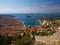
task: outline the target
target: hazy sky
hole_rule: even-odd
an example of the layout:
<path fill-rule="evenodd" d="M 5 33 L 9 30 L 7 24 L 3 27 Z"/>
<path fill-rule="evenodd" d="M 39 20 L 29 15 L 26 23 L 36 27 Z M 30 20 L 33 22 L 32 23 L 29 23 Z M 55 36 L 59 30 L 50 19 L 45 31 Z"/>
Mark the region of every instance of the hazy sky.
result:
<path fill-rule="evenodd" d="M 60 0 L 0 0 L 0 13 L 43 13 L 56 12 L 60 12 Z"/>

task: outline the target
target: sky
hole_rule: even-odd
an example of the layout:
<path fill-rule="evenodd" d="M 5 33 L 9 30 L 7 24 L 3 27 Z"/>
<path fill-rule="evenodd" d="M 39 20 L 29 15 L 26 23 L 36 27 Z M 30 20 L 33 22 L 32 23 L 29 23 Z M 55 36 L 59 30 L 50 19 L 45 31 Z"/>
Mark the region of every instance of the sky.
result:
<path fill-rule="evenodd" d="M 49 13 L 54 12 L 52 13 L 60 12 L 60 0 L 0 0 L 0 13 Z"/>

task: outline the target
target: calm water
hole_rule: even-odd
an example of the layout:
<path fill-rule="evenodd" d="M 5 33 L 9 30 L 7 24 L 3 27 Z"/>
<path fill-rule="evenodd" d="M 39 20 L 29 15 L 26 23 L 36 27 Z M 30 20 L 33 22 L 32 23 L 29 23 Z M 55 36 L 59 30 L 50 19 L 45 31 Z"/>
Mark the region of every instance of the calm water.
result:
<path fill-rule="evenodd" d="M 39 14 L 40 13 L 32 14 L 21 14 L 17 13 L 19 14 L 15 13 L 17 14 L 8 14 L 11 15 L 17 16 L 15 18 L 19 20 L 23 20 L 21 21 L 25 22 L 25 25 L 29 25 L 32 26 L 40 24 L 38 22 L 39 19 L 44 18 L 60 18 L 60 13 L 52 13 L 48 14 L 50 13 L 45 14 L 47 13 L 41 14 L 43 13 Z"/>

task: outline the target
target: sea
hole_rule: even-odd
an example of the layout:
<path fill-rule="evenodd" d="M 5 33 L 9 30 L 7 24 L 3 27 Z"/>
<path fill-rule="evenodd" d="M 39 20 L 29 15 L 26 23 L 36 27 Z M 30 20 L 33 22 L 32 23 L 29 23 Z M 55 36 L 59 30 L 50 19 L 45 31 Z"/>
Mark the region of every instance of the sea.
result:
<path fill-rule="evenodd" d="M 7 15 L 12 15 L 16 17 L 15 18 L 19 20 L 20 21 L 24 22 L 26 26 L 33 26 L 40 25 L 39 21 L 37 21 L 43 18 L 60 18 L 60 13 L 12 13 Z M 6 15 L 8 14 L 4 14 Z"/>

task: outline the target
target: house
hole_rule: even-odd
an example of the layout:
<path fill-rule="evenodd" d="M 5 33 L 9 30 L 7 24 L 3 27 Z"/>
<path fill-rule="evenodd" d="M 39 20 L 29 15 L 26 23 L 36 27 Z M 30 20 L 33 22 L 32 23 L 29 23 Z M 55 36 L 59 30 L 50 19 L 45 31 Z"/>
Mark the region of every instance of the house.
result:
<path fill-rule="evenodd" d="M 54 22 L 47 20 L 39 20 L 39 23 L 42 25 L 50 25 Z"/>
<path fill-rule="evenodd" d="M 43 32 L 47 29 L 45 28 L 44 28 L 41 26 L 35 26 L 34 29 L 35 30 L 38 32 L 36 33 Z"/>

